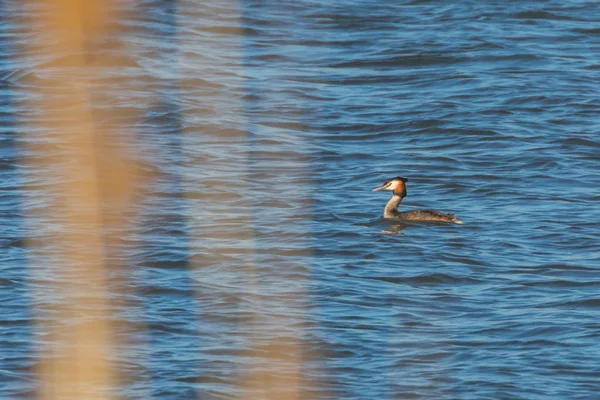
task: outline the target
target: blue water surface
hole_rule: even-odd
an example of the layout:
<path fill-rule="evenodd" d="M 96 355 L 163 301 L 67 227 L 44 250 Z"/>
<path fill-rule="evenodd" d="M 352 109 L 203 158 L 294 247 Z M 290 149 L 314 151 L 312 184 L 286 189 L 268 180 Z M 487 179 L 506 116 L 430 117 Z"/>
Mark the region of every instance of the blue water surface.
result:
<path fill-rule="evenodd" d="M 55 161 L 69 158 L 42 112 L 30 106 L 50 82 L 64 82 L 53 95 L 68 96 L 72 77 L 88 74 L 93 121 L 139 159 L 144 176 L 128 227 L 108 251 L 107 262 L 115 340 L 111 360 L 118 377 L 115 394 L 130 399 L 220 399 L 243 398 L 364 399 L 592 399 L 600 390 L 600 121 L 600 2 L 579 0 L 549 1 L 263 1 L 219 2 L 138 0 L 116 4 L 113 33 L 94 38 L 88 47 L 89 69 L 65 68 L 73 54 L 50 53 L 32 19 L 42 11 L 36 5 L 3 2 L 0 6 L 0 216 L 2 327 L 0 331 L 0 398 L 35 398 L 39 384 L 38 368 L 53 310 L 60 302 L 61 264 L 53 249 L 61 244 L 60 215 L 44 214 L 57 190 L 59 170 L 70 166 Z M 388 195 L 370 190 L 394 175 L 408 176 L 408 192 L 401 209 L 428 208 L 455 213 L 465 224 L 392 224 L 380 218 Z M 43 164 L 50 147 L 54 161 Z"/>

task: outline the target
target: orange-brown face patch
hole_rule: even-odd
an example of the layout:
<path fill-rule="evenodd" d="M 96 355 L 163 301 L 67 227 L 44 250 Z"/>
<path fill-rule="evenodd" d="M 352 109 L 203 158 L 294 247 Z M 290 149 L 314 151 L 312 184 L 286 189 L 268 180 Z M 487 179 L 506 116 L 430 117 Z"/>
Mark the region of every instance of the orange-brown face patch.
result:
<path fill-rule="evenodd" d="M 404 182 L 405 181 L 398 181 L 398 182 L 393 192 L 395 196 L 406 197 L 407 193 L 406 186 Z"/>

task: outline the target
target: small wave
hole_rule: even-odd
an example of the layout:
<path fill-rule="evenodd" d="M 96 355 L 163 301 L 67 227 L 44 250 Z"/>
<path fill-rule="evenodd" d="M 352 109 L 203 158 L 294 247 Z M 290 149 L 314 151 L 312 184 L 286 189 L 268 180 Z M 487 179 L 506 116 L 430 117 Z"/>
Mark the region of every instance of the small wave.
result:
<path fill-rule="evenodd" d="M 600 28 L 575 28 L 571 30 L 574 32 L 579 33 L 580 33 L 588 35 L 600 35 Z"/>
<path fill-rule="evenodd" d="M 535 288 L 542 287 L 542 288 L 547 287 L 572 288 L 589 287 L 594 287 L 600 284 L 600 282 L 596 281 L 579 281 L 565 280 L 541 280 L 543 281 L 529 282 L 525 282 L 521 283 L 523 286 Z"/>
<path fill-rule="evenodd" d="M 366 279 L 386 282 L 396 284 L 414 284 L 419 285 L 434 284 L 478 284 L 482 282 L 478 279 L 466 277 L 458 277 L 456 276 L 438 273 L 433 273 L 435 274 L 420 275 L 409 277 L 387 277 L 365 276 L 359 277 L 362 279 Z"/>
<path fill-rule="evenodd" d="M 352 68 L 363 67 L 386 66 L 406 66 L 413 67 L 415 66 L 444 65 L 459 63 L 467 60 L 463 57 L 442 55 L 438 54 L 416 54 L 414 55 L 390 56 L 385 58 L 357 59 L 329 64 L 329 67 L 334 68 Z"/>
<path fill-rule="evenodd" d="M 578 307 L 587 308 L 600 308 L 600 298 L 593 298 L 595 299 L 578 300 L 574 301 L 570 301 L 558 303 L 553 303 L 552 306 L 557 307 L 569 307 L 580 308 Z"/>
<path fill-rule="evenodd" d="M 515 18 L 522 19 L 533 19 L 538 20 L 536 19 L 547 20 L 577 20 L 577 19 L 570 17 L 553 13 L 548 11 L 540 10 L 532 10 L 528 11 L 525 11 L 513 14 L 511 15 Z"/>
<path fill-rule="evenodd" d="M 579 137 L 570 137 L 560 140 L 556 140 L 550 143 L 556 144 L 560 144 L 566 147 L 582 147 L 593 148 L 595 149 L 600 148 L 600 141 L 596 141 Z"/>

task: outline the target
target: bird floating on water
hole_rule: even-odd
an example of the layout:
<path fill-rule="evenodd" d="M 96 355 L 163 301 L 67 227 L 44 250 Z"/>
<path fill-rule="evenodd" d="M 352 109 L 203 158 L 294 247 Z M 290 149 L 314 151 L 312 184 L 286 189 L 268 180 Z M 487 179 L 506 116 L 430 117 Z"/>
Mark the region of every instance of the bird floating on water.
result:
<path fill-rule="evenodd" d="M 383 185 L 371 190 L 374 192 L 386 190 L 393 192 L 393 195 L 385 207 L 383 216 L 387 219 L 406 221 L 434 221 L 450 223 L 462 224 L 463 222 L 452 214 L 448 214 L 433 210 L 414 210 L 399 212 L 398 208 L 403 199 L 407 196 L 406 183 L 408 178 L 398 176 L 385 181 Z"/>

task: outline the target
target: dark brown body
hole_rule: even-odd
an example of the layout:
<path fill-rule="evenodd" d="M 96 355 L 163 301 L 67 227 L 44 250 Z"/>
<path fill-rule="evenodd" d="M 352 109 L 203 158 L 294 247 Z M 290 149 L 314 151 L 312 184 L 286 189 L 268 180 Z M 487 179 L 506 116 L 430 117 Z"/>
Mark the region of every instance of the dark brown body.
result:
<path fill-rule="evenodd" d="M 455 218 L 453 214 L 448 214 L 433 210 L 412 210 L 410 211 L 400 212 L 396 212 L 392 219 L 395 219 L 411 221 L 427 221 L 450 222 L 455 222 Z"/>

